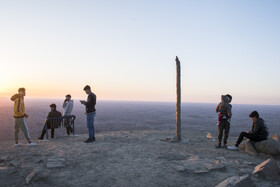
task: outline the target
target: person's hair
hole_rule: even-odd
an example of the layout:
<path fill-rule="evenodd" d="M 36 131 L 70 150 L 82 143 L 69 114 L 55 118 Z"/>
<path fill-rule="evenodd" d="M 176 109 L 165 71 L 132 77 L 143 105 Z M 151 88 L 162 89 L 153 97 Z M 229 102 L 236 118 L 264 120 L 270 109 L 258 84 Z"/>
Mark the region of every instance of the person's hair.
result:
<path fill-rule="evenodd" d="M 56 108 L 56 104 L 51 104 L 50 107 L 52 108 Z"/>
<path fill-rule="evenodd" d="M 259 118 L 259 115 L 257 111 L 253 111 L 249 116 L 251 118 L 255 117 L 258 118 Z"/>
<path fill-rule="evenodd" d="M 20 88 L 19 87 L 18 92 L 25 91 L 25 88 L 21 87 L 23 88 Z"/>
<path fill-rule="evenodd" d="M 229 94 L 225 95 L 231 100 L 232 100 L 232 96 Z"/>
<path fill-rule="evenodd" d="M 91 87 L 88 85 L 87 84 L 84 88 L 84 90 L 91 90 Z"/>
<path fill-rule="evenodd" d="M 71 99 L 71 95 L 69 94 L 68 94 L 64 97 L 70 97 Z"/>

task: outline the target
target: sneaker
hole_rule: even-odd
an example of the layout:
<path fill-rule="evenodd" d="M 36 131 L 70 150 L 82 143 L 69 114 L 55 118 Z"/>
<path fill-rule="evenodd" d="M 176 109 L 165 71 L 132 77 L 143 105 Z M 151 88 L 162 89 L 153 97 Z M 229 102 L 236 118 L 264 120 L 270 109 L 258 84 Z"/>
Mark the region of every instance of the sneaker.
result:
<path fill-rule="evenodd" d="M 28 146 L 37 146 L 37 144 L 32 142 L 28 143 Z"/>
<path fill-rule="evenodd" d="M 85 143 L 89 142 L 90 138 L 88 138 L 85 142 L 84 140 Z"/>
<path fill-rule="evenodd" d="M 227 149 L 227 145 L 225 143 L 222 148 L 223 148 Z"/>
<path fill-rule="evenodd" d="M 238 150 L 238 146 L 237 148 L 235 145 L 233 146 L 228 147 L 229 150 L 233 150 L 234 151 Z"/>
<path fill-rule="evenodd" d="M 216 148 L 221 148 L 221 144 L 217 144 L 219 145 L 216 145 Z"/>

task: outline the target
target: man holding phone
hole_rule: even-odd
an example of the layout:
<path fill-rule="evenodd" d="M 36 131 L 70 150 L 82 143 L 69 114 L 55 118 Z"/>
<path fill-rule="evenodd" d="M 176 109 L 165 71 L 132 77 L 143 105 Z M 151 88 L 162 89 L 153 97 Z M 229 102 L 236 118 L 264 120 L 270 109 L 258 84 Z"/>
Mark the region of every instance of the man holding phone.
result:
<path fill-rule="evenodd" d="M 96 96 L 91 90 L 90 86 L 88 85 L 87 84 L 84 88 L 85 93 L 88 95 L 87 100 L 87 101 L 80 100 L 81 104 L 85 105 L 86 109 L 87 129 L 88 127 L 89 137 L 85 142 L 86 143 L 94 142 L 95 140 L 94 122 L 94 119 L 96 115 L 96 111 L 95 107 L 96 103 Z"/>

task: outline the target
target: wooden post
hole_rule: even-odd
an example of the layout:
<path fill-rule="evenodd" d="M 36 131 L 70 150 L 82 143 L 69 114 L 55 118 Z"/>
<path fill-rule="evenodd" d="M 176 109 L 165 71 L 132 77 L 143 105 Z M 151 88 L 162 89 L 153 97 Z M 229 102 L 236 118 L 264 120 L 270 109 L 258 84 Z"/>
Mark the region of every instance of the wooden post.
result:
<path fill-rule="evenodd" d="M 176 112 L 176 133 L 177 141 L 180 141 L 181 139 L 181 71 L 180 62 L 177 56 L 176 57 L 176 85 L 177 95 Z"/>

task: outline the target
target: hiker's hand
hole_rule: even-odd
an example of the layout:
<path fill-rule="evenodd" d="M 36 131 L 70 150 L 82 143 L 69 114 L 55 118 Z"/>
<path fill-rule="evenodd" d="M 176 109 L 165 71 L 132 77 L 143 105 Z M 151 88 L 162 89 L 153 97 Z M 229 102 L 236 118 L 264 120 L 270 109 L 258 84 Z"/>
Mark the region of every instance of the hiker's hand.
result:
<path fill-rule="evenodd" d="M 250 133 L 250 131 L 247 131 L 247 133 Z"/>
<path fill-rule="evenodd" d="M 28 118 L 28 115 L 26 113 L 24 117 L 27 118 Z"/>

